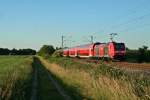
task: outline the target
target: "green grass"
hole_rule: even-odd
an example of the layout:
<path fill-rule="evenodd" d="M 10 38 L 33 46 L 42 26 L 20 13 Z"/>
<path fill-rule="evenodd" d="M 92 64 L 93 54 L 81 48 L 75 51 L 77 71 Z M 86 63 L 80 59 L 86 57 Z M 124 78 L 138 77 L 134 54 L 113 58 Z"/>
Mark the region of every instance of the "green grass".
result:
<path fill-rule="evenodd" d="M 54 66 L 53 68 L 52 65 L 47 65 L 52 67 L 47 67 L 47 68 L 53 75 L 68 91 L 75 99 L 86 99 L 105 100 L 134 100 L 138 99 L 149 100 L 150 98 L 150 75 L 143 73 L 127 71 L 119 69 L 116 69 L 112 67 L 108 66 L 104 64 L 97 65 L 86 63 L 88 64 L 82 64 L 78 62 L 72 61 L 72 59 L 66 58 L 56 58 L 52 57 L 54 58 L 50 58 L 47 60 L 51 63 L 55 63 L 58 65 L 53 65 Z"/>
<path fill-rule="evenodd" d="M 30 92 L 32 77 L 32 60 L 33 60 L 31 56 L 0 56 L 0 99 L 4 99 L 19 100 L 26 100 L 30 98 Z"/>

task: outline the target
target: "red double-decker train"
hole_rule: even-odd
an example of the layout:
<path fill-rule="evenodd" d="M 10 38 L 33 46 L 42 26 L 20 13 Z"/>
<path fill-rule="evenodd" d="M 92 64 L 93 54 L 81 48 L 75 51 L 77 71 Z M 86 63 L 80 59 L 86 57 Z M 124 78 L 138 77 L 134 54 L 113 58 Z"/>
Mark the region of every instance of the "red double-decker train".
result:
<path fill-rule="evenodd" d="M 102 43 L 96 42 L 98 43 L 95 43 L 84 45 L 74 47 L 66 49 L 63 50 L 63 56 L 75 57 L 86 58 L 104 58 L 119 59 L 124 59 L 125 57 L 126 50 L 125 45 L 124 43 L 111 42 L 107 43 Z"/>

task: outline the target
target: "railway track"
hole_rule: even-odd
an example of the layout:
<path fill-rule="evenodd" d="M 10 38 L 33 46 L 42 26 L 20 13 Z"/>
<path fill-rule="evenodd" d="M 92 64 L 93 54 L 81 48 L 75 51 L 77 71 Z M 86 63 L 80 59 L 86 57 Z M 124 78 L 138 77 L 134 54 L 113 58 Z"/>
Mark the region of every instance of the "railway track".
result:
<path fill-rule="evenodd" d="M 108 61 L 96 60 L 86 59 L 72 58 L 74 62 L 75 61 L 82 63 L 85 63 L 83 64 L 88 63 L 94 63 L 95 65 L 102 64 L 103 63 L 112 67 L 118 68 L 121 69 L 129 70 L 136 71 L 143 71 L 149 73 L 150 73 L 150 63 L 134 63 L 123 61 L 125 62 L 113 61 Z"/>
<path fill-rule="evenodd" d="M 122 62 L 111 62 L 110 64 L 117 67 L 124 68 L 132 69 L 145 71 L 149 71 L 150 73 L 150 64 L 148 63 L 136 63 Z"/>

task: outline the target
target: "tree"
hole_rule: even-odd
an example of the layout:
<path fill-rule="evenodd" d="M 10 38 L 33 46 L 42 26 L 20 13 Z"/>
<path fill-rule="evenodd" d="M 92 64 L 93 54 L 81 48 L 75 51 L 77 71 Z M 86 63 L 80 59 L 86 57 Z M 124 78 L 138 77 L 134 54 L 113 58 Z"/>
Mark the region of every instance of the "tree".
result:
<path fill-rule="evenodd" d="M 126 51 L 129 51 L 130 50 L 127 46 L 126 49 Z"/>
<path fill-rule="evenodd" d="M 141 62 L 139 63 L 146 61 L 148 61 L 148 56 L 147 58 L 148 54 L 147 56 L 148 52 L 148 47 L 147 46 L 143 46 L 143 47 L 138 49 L 138 54 L 139 52 L 138 58 L 138 62 Z"/>
<path fill-rule="evenodd" d="M 53 46 L 51 45 L 43 45 L 41 49 L 38 51 L 38 55 L 45 57 L 50 56 L 54 53 L 55 50 Z"/>

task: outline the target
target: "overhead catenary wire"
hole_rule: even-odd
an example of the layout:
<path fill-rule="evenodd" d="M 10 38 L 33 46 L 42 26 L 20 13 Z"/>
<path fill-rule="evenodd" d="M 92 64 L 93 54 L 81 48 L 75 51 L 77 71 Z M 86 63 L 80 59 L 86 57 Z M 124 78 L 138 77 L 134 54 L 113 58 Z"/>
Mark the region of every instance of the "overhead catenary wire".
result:
<path fill-rule="evenodd" d="M 95 34 L 93 34 L 86 36 L 82 36 L 81 38 L 83 42 L 90 43 L 94 43 L 95 42 L 95 38 L 97 38 L 93 35 Z"/>
<path fill-rule="evenodd" d="M 128 28 L 124 27 L 124 26 L 135 23 L 142 20 L 148 16 L 150 15 L 150 13 L 146 13 L 146 14 L 141 15 L 134 18 L 128 20 L 128 21 L 118 24 L 111 26 L 109 29 L 104 31 L 105 30 L 100 31 L 103 33 L 106 31 L 108 32 L 106 33 L 110 33 L 108 34 L 112 33 L 112 29 L 115 30 L 113 29 L 118 29 L 119 28 L 120 30 L 120 27 L 127 28 L 125 29 L 121 29 L 121 31 L 116 31 L 117 33 L 122 32 L 123 32 L 134 29 L 136 28 L 132 28 L 130 27 Z M 126 17 L 127 16 L 134 16 L 132 15 L 138 12 L 137 10 L 134 10 L 140 7 L 141 7 L 142 4 L 139 4 L 141 5 L 136 5 L 138 6 L 134 7 L 133 11 L 132 9 L 128 10 L 131 12 L 127 13 L 127 15 L 123 15 Z M 87 40 L 87 37 L 83 36 L 85 37 L 82 37 L 82 39 L 84 42 L 93 43 L 94 40 L 93 37 L 94 39 L 93 35 L 93 33 L 90 37 L 89 39 L 89 36 Z M 71 40 L 68 40 L 69 44 L 70 42 L 70 46 L 71 48 L 71 43 L 75 41 Z M 94 32 L 97 33 L 101 33 L 99 32 Z M 123 18 L 122 16 L 121 18 Z M 119 19 L 118 17 L 117 19 Z M 71 39 L 70 37 L 69 39 Z"/>
<path fill-rule="evenodd" d="M 74 46 L 72 44 L 76 42 L 76 41 L 72 39 L 72 35 L 67 35 L 69 36 L 66 35 L 61 37 L 64 38 L 62 40 L 63 44 L 62 42 L 64 48 L 68 48 Z"/>
<path fill-rule="evenodd" d="M 150 15 L 150 13 L 143 15 L 133 19 L 128 21 L 126 23 L 118 24 L 120 25 L 116 26 L 117 28 L 121 26 L 130 24 L 131 23 L 136 22 L 145 18 L 145 17 Z"/>
<path fill-rule="evenodd" d="M 142 25 L 143 26 L 139 28 L 136 24 L 134 27 L 125 29 L 117 32 L 121 33 L 128 32 L 132 30 L 140 29 L 144 28 L 148 26 L 150 27 L 150 23 L 146 24 Z"/>
<path fill-rule="evenodd" d="M 102 29 L 101 31 L 95 32 L 97 33 L 101 33 L 99 32 L 104 33 L 110 33 L 113 31 L 111 30 L 117 29 L 124 26 L 125 25 L 127 25 L 131 23 L 136 22 L 145 18 L 145 17 L 150 15 L 150 13 L 148 13 L 143 15 L 142 15 L 131 19 L 125 22 L 117 24 L 112 24 L 114 25 L 108 28 L 104 29 Z M 130 15 L 134 16 L 131 14 L 134 14 L 138 12 L 137 10 L 131 10 L 133 11 L 129 10 L 132 12 L 130 12 L 125 15 L 124 16 L 124 17 L 128 16 L 132 16 Z M 134 9 L 140 8 L 141 6 L 141 4 L 143 8 L 143 5 L 141 3 L 139 6 L 138 4 L 135 8 L 134 6 Z M 149 11 L 149 9 L 144 9 L 146 12 L 146 10 Z M 121 18 L 116 18 L 117 20 Z M 122 16 L 121 19 L 123 18 Z M 108 24 L 108 26 L 109 26 L 109 25 Z"/>

